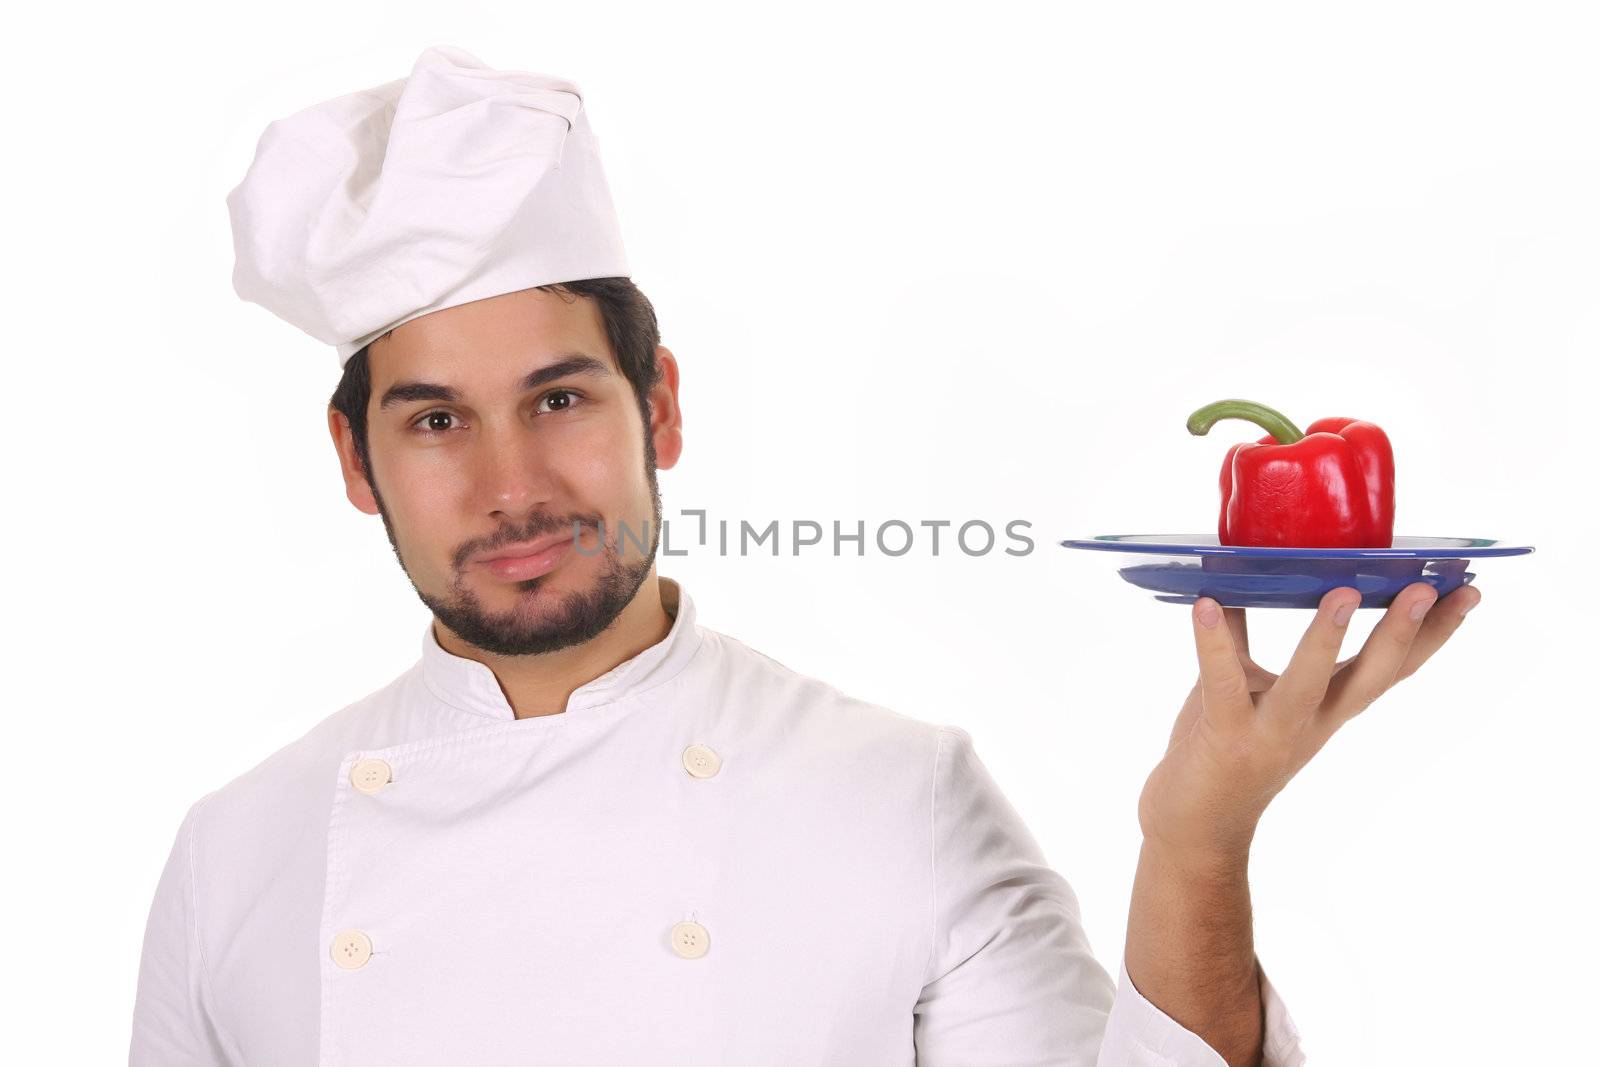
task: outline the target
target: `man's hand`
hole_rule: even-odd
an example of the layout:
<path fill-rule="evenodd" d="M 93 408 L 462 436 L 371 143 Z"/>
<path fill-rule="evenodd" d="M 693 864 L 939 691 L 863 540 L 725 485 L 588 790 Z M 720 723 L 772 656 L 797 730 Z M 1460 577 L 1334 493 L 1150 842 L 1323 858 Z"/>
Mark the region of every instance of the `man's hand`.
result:
<path fill-rule="evenodd" d="M 1172 860 L 1211 865 L 1245 860 L 1259 818 L 1270 801 L 1342 725 L 1369 706 L 1396 683 L 1410 676 L 1446 642 L 1482 594 L 1465 584 L 1437 603 L 1431 585 L 1417 581 L 1399 592 L 1356 656 L 1336 662 L 1340 646 L 1361 594 L 1345 586 L 1327 593 L 1281 676 L 1263 669 L 1250 658 L 1244 608 L 1222 608 L 1211 598 L 1198 599 L 1191 614 L 1200 674 L 1177 719 L 1166 754 L 1149 777 L 1139 801 L 1139 821 L 1147 844 Z"/>
<path fill-rule="evenodd" d="M 1264 1026 L 1246 873 L 1250 843 L 1265 806 L 1343 724 L 1361 712 L 1398 681 L 1411 675 L 1447 641 L 1482 595 L 1465 585 L 1438 602 L 1432 586 L 1418 581 L 1401 591 L 1355 657 L 1336 662 L 1342 638 L 1361 596 L 1346 586 L 1327 592 L 1281 677 L 1262 668 L 1250 658 L 1243 609 L 1223 609 L 1211 598 L 1197 599 L 1192 617 L 1200 674 L 1179 715 L 1164 756 L 1147 781 L 1138 804 L 1144 841 L 1134 882 L 1124 959 L 1129 978 L 1144 998 L 1202 1039 L 1234 1067 L 1263 1063 Z"/>

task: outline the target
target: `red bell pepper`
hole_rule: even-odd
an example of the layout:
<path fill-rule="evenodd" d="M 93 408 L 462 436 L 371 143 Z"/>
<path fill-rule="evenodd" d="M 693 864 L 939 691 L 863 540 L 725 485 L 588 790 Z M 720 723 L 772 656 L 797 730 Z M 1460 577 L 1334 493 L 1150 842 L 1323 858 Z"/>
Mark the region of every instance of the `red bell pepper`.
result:
<path fill-rule="evenodd" d="M 1204 435 L 1220 419 L 1235 418 L 1253 422 L 1269 432 L 1260 441 L 1235 444 L 1227 452 L 1220 475 L 1221 503 L 1218 531 L 1220 544 L 1293 547 L 1391 547 L 1393 534 L 1394 468 L 1391 446 L 1384 432 L 1373 423 L 1334 416 L 1310 423 L 1305 434 L 1275 410 L 1246 400 L 1228 399 L 1204 406 L 1190 416 L 1186 426 L 1193 435 Z"/>

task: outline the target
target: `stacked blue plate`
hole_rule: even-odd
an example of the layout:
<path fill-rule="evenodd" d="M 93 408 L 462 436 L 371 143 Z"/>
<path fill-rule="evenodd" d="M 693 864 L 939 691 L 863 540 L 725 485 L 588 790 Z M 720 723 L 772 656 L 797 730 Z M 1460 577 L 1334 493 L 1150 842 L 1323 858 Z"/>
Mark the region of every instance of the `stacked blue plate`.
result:
<path fill-rule="evenodd" d="M 1216 535 L 1135 535 L 1129 534 L 1060 541 L 1067 548 L 1129 554 L 1134 558 L 1117 571 L 1127 582 L 1155 593 L 1158 600 L 1187 604 L 1204 595 L 1228 607 L 1316 608 L 1324 594 L 1337 587 L 1353 587 L 1362 593 L 1361 607 L 1385 608 L 1404 587 L 1421 580 L 1435 586 L 1441 598 L 1477 576 L 1466 569 L 1471 560 L 1531 553 L 1533 547 L 1480 538 L 1394 537 L 1390 548 L 1312 548 L 1221 545 Z"/>

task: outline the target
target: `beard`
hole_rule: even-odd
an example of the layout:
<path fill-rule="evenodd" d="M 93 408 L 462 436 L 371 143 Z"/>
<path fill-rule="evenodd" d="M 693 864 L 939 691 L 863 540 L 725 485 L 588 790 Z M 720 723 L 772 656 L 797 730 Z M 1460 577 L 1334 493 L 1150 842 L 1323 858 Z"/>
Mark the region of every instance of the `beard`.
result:
<path fill-rule="evenodd" d="M 566 530 L 573 535 L 575 549 L 584 528 L 597 530 L 601 570 L 590 588 L 562 594 L 552 606 L 546 588 L 559 571 L 512 583 L 518 594 L 518 605 L 504 612 L 489 612 L 478 595 L 463 582 L 462 574 L 473 551 L 458 551 L 453 570 L 456 575 L 449 596 L 434 596 L 418 587 L 399 549 L 393 524 L 374 480 L 368 479 L 392 548 L 419 598 L 442 624 L 468 644 L 498 656 L 521 656 L 553 652 L 585 643 L 603 633 L 632 601 L 648 575 L 660 542 L 661 506 L 653 444 L 647 432 L 645 469 L 651 497 L 650 548 L 639 553 L 636 531 L 617 529 L 614 543 L 606 541 L 603 517 L 595 513 L 565 516 L 537 515 L 522 529 L 502 531 L 496 539 L 502 543 L 538 540 Z M 544 610 L 538 617 L 530 617 L 528 608 L 536 606 Z M 627 558 L 622 547 L 631 543 L 635 556 Z M 591 558 L 596 554 L 582 549 Z"/>

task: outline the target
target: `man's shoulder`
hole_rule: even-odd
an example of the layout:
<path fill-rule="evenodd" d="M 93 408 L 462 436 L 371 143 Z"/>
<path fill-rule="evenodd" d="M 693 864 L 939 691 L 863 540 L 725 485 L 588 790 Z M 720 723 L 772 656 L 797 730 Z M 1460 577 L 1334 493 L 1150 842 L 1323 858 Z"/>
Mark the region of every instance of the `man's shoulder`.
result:
<path fill-rule="evenodd" d="M 222 784 L 195 803 L 205 809 L 199 817 L 209 836 L 233 834 L 247 828 L 256 833 L 278 825 L 288 833 L 299 832 L 297 814 L 304 812 L 312 818 L 324 818 L 333 793 L 335 772 L 350 750 L 393 743 L 390 736 L 403 720 L 402 711 L 412 688 L 414 667 L 360 698 L 323 717 L 299 735 Z"/>
<path fill-rule="evenodd" d="M 837 751 L 852 750 L 869 759 L 887 752 L 918 767 L 931 760 L 945 725 L 847 691 L 833 683 L 790 666 L 769 653 L 722 632 L 705 629 L 706 639 L 714 651 L 717 681 L 730 715 L 757 732 L 773 732 L 788 744 L 805 744 Z"/>

